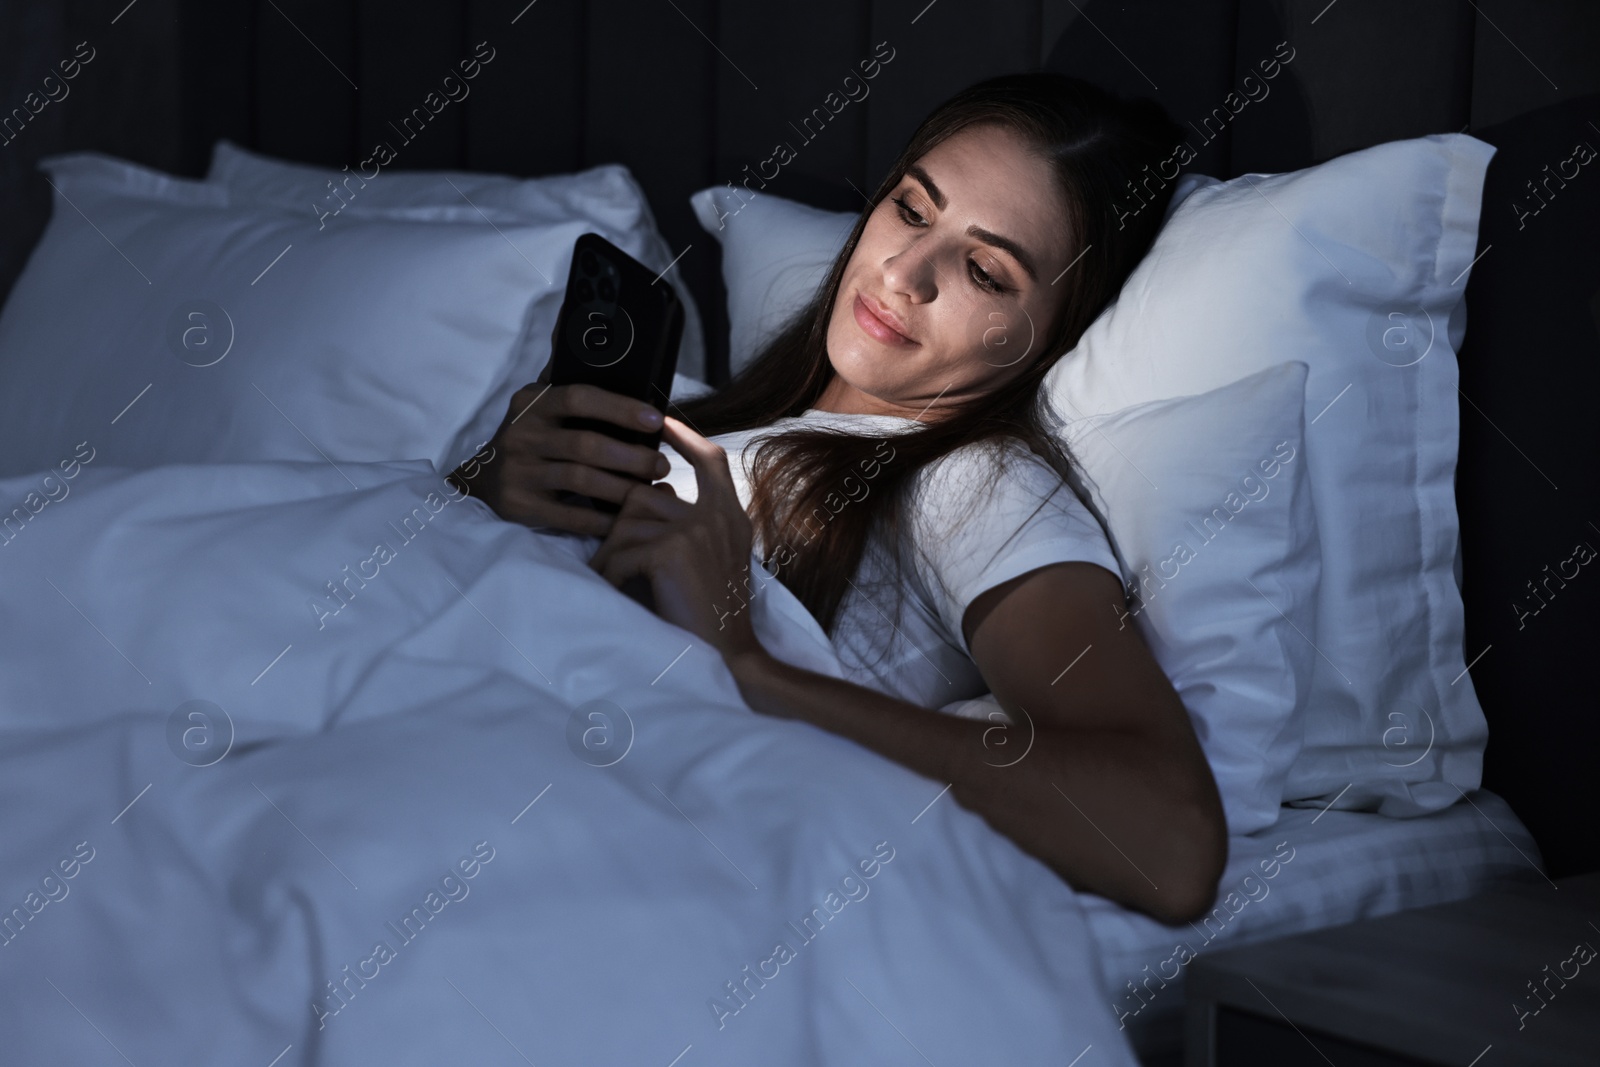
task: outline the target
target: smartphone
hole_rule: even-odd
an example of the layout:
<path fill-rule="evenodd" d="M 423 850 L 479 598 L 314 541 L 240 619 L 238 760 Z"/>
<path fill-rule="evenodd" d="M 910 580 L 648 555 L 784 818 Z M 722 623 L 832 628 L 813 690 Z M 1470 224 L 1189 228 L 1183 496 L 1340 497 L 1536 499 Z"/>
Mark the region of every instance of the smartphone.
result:
<path fill-rule="evenodd" d="M 575 242 L 564 300 L 558 316 L 550 379 L 552 385 L 586 383 L 646 402 L 665 414 L 676 366 L 684 319 L 683 303 L 668 281 L 601 236 L 593 232 L 581 234 Z M 572 416 L 563 420 L 563 427 L 595 430 L 631 444 L 660 448 L 661 431 L 632 430 L 600 420 Z M 620 510 L 617 504 L 563 491 L 562 498 L 614 514 Z"/>

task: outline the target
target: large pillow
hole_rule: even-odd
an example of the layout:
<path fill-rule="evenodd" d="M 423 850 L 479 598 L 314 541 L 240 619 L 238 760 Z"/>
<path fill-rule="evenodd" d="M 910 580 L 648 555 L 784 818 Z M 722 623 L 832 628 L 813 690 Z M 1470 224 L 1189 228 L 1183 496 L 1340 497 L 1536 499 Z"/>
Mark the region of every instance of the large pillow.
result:
<path fill-rule="evenodd" d="M 445 470 L 459 460 L 456 441 L 506 377 L 527 335 L 548 337 L 554 318 L 537 318 L 535 297 L 564 270 L 584 220 L 499 226 L 363 216 L 320 230 L 311 214 L 260 204 L 238 205 L 224 186 L 176 178 L 99 155 L 83 152 L 43 161 L 56 192 L 52 218 L 0 316 L 0 476 L 54 467 L 85 441 L 105 465 L 140 467 L 187 462 L 428 460 Z"/>
<path fill-rule="evenodd" d="M 815 293 L 857 219 L 855 214 L 827 212 L 765 193 L 747 201 L 727 186 L 716 186 L 696 192 L 689 200 L 702 227 L 722 244 L 722 273 L 728 296 L 730 373 L 737 374 Z"/>
<path fill-rule="evenodd" d="M 1155 401 L 1069 422 L 1063 432 L 1082 473 L 1091 505 L 1109 530 L 1131 600 L 1124 623 L 1136 626 L 1184 702 L 1220 789 L 1230 834 L 1248 834 L 1276 823 L 1286 780 L 1303 744 L 1303 715 L 1317 655 L 1309 640 L 1315 626 L 1320 553 L 1302 430 L 1306 363 L 1295 361 L 1276 365 L 1199 396 Z"/>
<path fill-rule="evenodd" d="M 1487 727 L 1465 666 L 1463 608 L 1454 570 L 1459 544 L 1454 478 L 1458 442 L 1457 349 L 1465 329 L 1464 287 L 1474 258 L 1483 178 L 1494 147 L 1468 135 L 1449 134 L 1385 143 L 1292 174 L 1244 176 L 1199 187 L 1171 212 L 1151 253 L 1047 382 L 1059 404 L 1090 414 L 1214 387 L 1291 357 L 1306 362 L 1306 454 L 1323 554 L 1314 668 L 1303 749 L 1285 783 L 1285 800 L 1411 816 L 1446 806 L 1479 785 Z"/>
<path fill-rule="evenodd" d="M 620 164 L 601 165 L 578 172 L 527 179 L 468 171 L 409 171 L 365 165 L 338 169 L 293 162 L 253 152 L 224 139 L 215 142 L 206 180 L 227 187 L 238 201 L 274 203 L 308 215 L 321 226 L 331 226 L 347 212 L 409 213 L 414 218 L 453 221 L 465 215 L 483 222 L 556 222 L 582 217 L 621 235 L 654 236 L 647 205 L 628 169 Z"/>
<path fill-rule="evenodd" d="M 208 180 L 228 187 L 236 201 L 275 203 L 315 218 L 320 226 L 335 227 L 341 219 L 375 215 L 485 225 L 556 223 L 583 218 L 594 230 L 663 276 L 685 302 L 685 321 L 672 397 L 688 397 L 704 390 L 705 364 L 703 325 L 694 299 L 678 268 L 677 257 L 659 231 L 645 195 L 626 166 L 608 163 L 575 173 L 526 178 L 458 171 L 403 171 L 363 165 L 336 170 L 285 161 L 251 152 L 222 139 L 214 145 Z M 548 338 L 565 281 L 565 264 L 552 292 L 540 292 L 540 317 L 549 316 L 544 332 L 531 332 L 517 362 L 461 444 L 469 452 L 492 433 L 505 414 L 511 393 L 536 378 L 550 354 Z"/>
<path fill-rule="evenodd" d="M 1445 806 L 1479 784 L 1487 727 L 1466 671 L 1453 479 L 1457 446 L 1456 351 L 1465 327 L 1462 296 L 1475 249 L 1483 175 L 1494 148 L 1473 137 L 1454 134 L 1391 142 L 1283 175 L 1248 175 L 1226 182 L 1191 174 L 1180 180 L 1162 232 L 1115 302 L 1053 371 L 1048 385 L 1064 417 L 1113 413 L 1135 404 L 1211 390 L 1292 357 L 1306 362 L 1306 454 L 1322 553 L 1313 684 L 1305 713 L 1305 741 L 1284 785 L 1285 801 L 1415 815 Z M 738 250 L 747 273 L 760 256 L 760 222 L 776 209 L 767 195 L 743 205 L 724 189 L 695 194 L 703 225 Z M 842 244 L 839 215 L 772 251 L 772 262 L 825 262 Z M 730 281 L 730 319 L 753 321 L 755 304 L 780 298 Z"/>

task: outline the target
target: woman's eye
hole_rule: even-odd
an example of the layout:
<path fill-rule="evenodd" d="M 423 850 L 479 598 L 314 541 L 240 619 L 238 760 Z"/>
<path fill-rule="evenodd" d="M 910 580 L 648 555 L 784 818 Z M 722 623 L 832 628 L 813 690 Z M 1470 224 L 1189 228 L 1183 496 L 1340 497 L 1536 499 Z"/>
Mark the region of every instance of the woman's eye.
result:
<path fill-rule="evenodd" d="M 982 269 L 977 261 L 968 261 L 971 265 L 971 276 L 976 284 L 988 291 L 999 294 L 1009 293 L 1013 291 L 1011 287 L 1003 283 L 992 275 Z"/>
<path fill-rule="evenodd" d="M 979 266 L 976 261 L 969 261 L 971 266 L 971 274 L 975 282 L 981 287 L 992 292 L 1000 292 L 1005 288 Z"/>
<path fill-rule="evenodd" d="M 897 209 L 902 221 L 909 225 L 916 226 L 924 225 L 925 221 L 922 216 L 913 210 L 902 197 L 892 197 L 892 202 L 897 205 Z"/>

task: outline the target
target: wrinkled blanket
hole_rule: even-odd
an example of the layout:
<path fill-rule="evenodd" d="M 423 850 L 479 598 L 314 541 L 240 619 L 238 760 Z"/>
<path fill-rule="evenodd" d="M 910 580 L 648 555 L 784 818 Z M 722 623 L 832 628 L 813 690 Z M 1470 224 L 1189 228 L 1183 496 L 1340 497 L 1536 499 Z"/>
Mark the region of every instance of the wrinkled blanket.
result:
<path fill-rule="evenodd" d="M 0 1017 L 6 1062 L 176 1064 L 790 1064 L 1134 1064 L 1103 993 L 1098 961 L 1074 891 L 926 779 L 824 730 L 751 713 L 716 653 L 619 593 L 584 565 L 596 542 L 506 524 L 419 462 L 385 464 L 260 464 L 125 470 L 93 464 L 0 481 Z M 778 582 L 751 609 L 764 644 L 787 660 L 836 674 L 822 630 Z"/>

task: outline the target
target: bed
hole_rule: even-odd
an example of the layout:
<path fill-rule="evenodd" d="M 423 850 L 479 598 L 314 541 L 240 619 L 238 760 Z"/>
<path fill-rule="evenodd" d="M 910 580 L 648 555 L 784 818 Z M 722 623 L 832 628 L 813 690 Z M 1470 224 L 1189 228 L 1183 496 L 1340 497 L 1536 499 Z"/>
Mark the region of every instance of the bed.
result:
<path fill-rule="evenodd" d="M 1192 928 L 1170 928 L 1093 895 L 1084 895 L 1084 910 L 1105 970 L 1109 997 L 1144 1064 L 1181 1063 L 1183 1004 L 1182 967 L 1211 947 L 1233 946 L 1475 895 L 1488 885 L 1507 880 L 1533 880 L 1543 884 L 1537 845 L 1505 801 L 1486 789 L 1467 794 L 1462 803 L 1416 819 L 1392 819 L 1367 813 L 1287 809 L 1274 827 L 1232 840 L 1222 910 Z"/>
<path fill-rule="evenodd" d="M 418 9 L 411 28 L 350 5 L 329 22 L 302 5 L 176 6 L 175 30 L 137 8 L 43 18 L 19 38 L 51 71 L 39 115 L 79 108 L 88 140 L 25 124 L 4 180 L 29 197 L 0 242 L 13 284 L 0 323 L 1 820 L 0 1013 L 18 1060 L 339 1064 L 377 1062 L 1175 1063 L 1181 1038 L 1183 964 L 1204 951 L 1469 896 L 1502 879 L 1546 879 L 1592 860 L 1530 752 L 1517 688 L 1543 669 L 1500 603 L 1551 551 L 1495 522 L 1484 469 L 1523 493 L 1530 480 L 1482 458 L 1491 434 L 1456 397 L 1491 395 L 1488 351 L 1505 352 L 1509 279 L 1538 258 L 1497 205 L 1557 124 L 1514 124 L 1530 105 L 1497 97 L 1494 62 L 1410 75 L 1448 87 L 1379 116 L 1311 123 L 1305 97 L 1335 92 L 1335 43 L 1386 16 L 1301 5 L 1194 5 L 1143 51 L 1174 114 L 1200 114 L 1272 59 L 1275 107 L 1251 98 L 1203 146 L 1168 216 L 1170 242 L 1134 281 L 1143 315 L 1105 315 L 1052 387 L 1131 582 L 1170 545 L 1160 516 L 1203 513 L 1280 438 L 1298 455 L 1237 528 L 1137 616 L 1190 708 L 1229 803 L 1230 860 L 1210 917 L 1175 928 L 1067 886 L 927 780 L 819 730 L 751 715 L 716 658 L 587 571 L 585 541 L 510 527 L 440 478 L 487 442 L 514 390 L 537 374 L 575 235 L 598 231 L 654 267 L 690 300 L 675 400 L 717 387 L 794 303 L 836 245 L 865 184 L 932 102 L 984 73 L 1043 64 L 1137 94 L 1151 85 L 1104 41 L 1136 37 L 1113 10 L 1010 3 L 979 13 L 929 5 L 838 5 L 834 22 L 713 5 L 585 12 L 549 4 Z M 1305 293 L 1334 291 L 1319 259 L 1368 288 L 1299 325 L 1238 331 L 1178 368 L 1164 340 L 1196 305 L 1245 324 L 1258 304 L 1205 286 L 1253 269 Z M 777 97 L 804 114 L 834 87 L 833 61 L 863 88 L 772 190 L 748 206 L 731 191 Z M 1364 440 L 1417 459 L 1385 519 L 1406 535 L 1342 541 L 1343 467 Z M 137 56 L 186 43 L 209 56 L 156 74 L 148 99 L 171 131 L 133 145 L 105 97 Z M 677 128 L 640 114 L 608 69 L 661 69 L 663 39 L 696 56 L 675 100 L 716 117 Z M 779 583 L 753 619 L 766 647 L 793 663 L 837 674 L 826 636 Z M 1401 400 L 1373 383 L 1411 358 L 1385 331 L 1418 307 L 1439 319 L 1424 385 Z M 759 72 L 761 96 L 695 26 L 741 57 L 781 32 L 802 41 L 807 73 Z M 581 86 L 585 110 L 551 114 L 526 137 L 518 93 Z M 1390 603 L 1364 568 L 1401 542 L 1406 595 Z M 1384 664 L 1342 690 L 1326 664 L 1363 662 L 1361 640 L 1387 645 Z M 1128 455 L 1174 489 L 1160 512 L 1117 467 Z M 1442 6 L 1428 15 L 1465 51 L 1484 24 Z M 1573 206 L 1568 225 L 1527 226 L 1540 240 L 1584 240 L 1593 210 Z M 1285 213 L 1328 243 L 1247 239 Z M 1245 252 L 1179 270 L 1220 228 Z M 1222 423 L 1198 467 L 1179 443 Z M 1340 625 L 1354 604 L 1382 621 L 1375 634 Z M 1580 497 L 1593 476 L 1561 468 L 1539 461 Z M 1582 621 L 1544 626 L 1553 643 L 1583 639 Z M 981 698 L 941 710 L 988 718 L 998 706 Z M 378 132 L 414 109 L 431 128 Z M 1216 654 L 1229 629 L 1259 638 Z"/>

